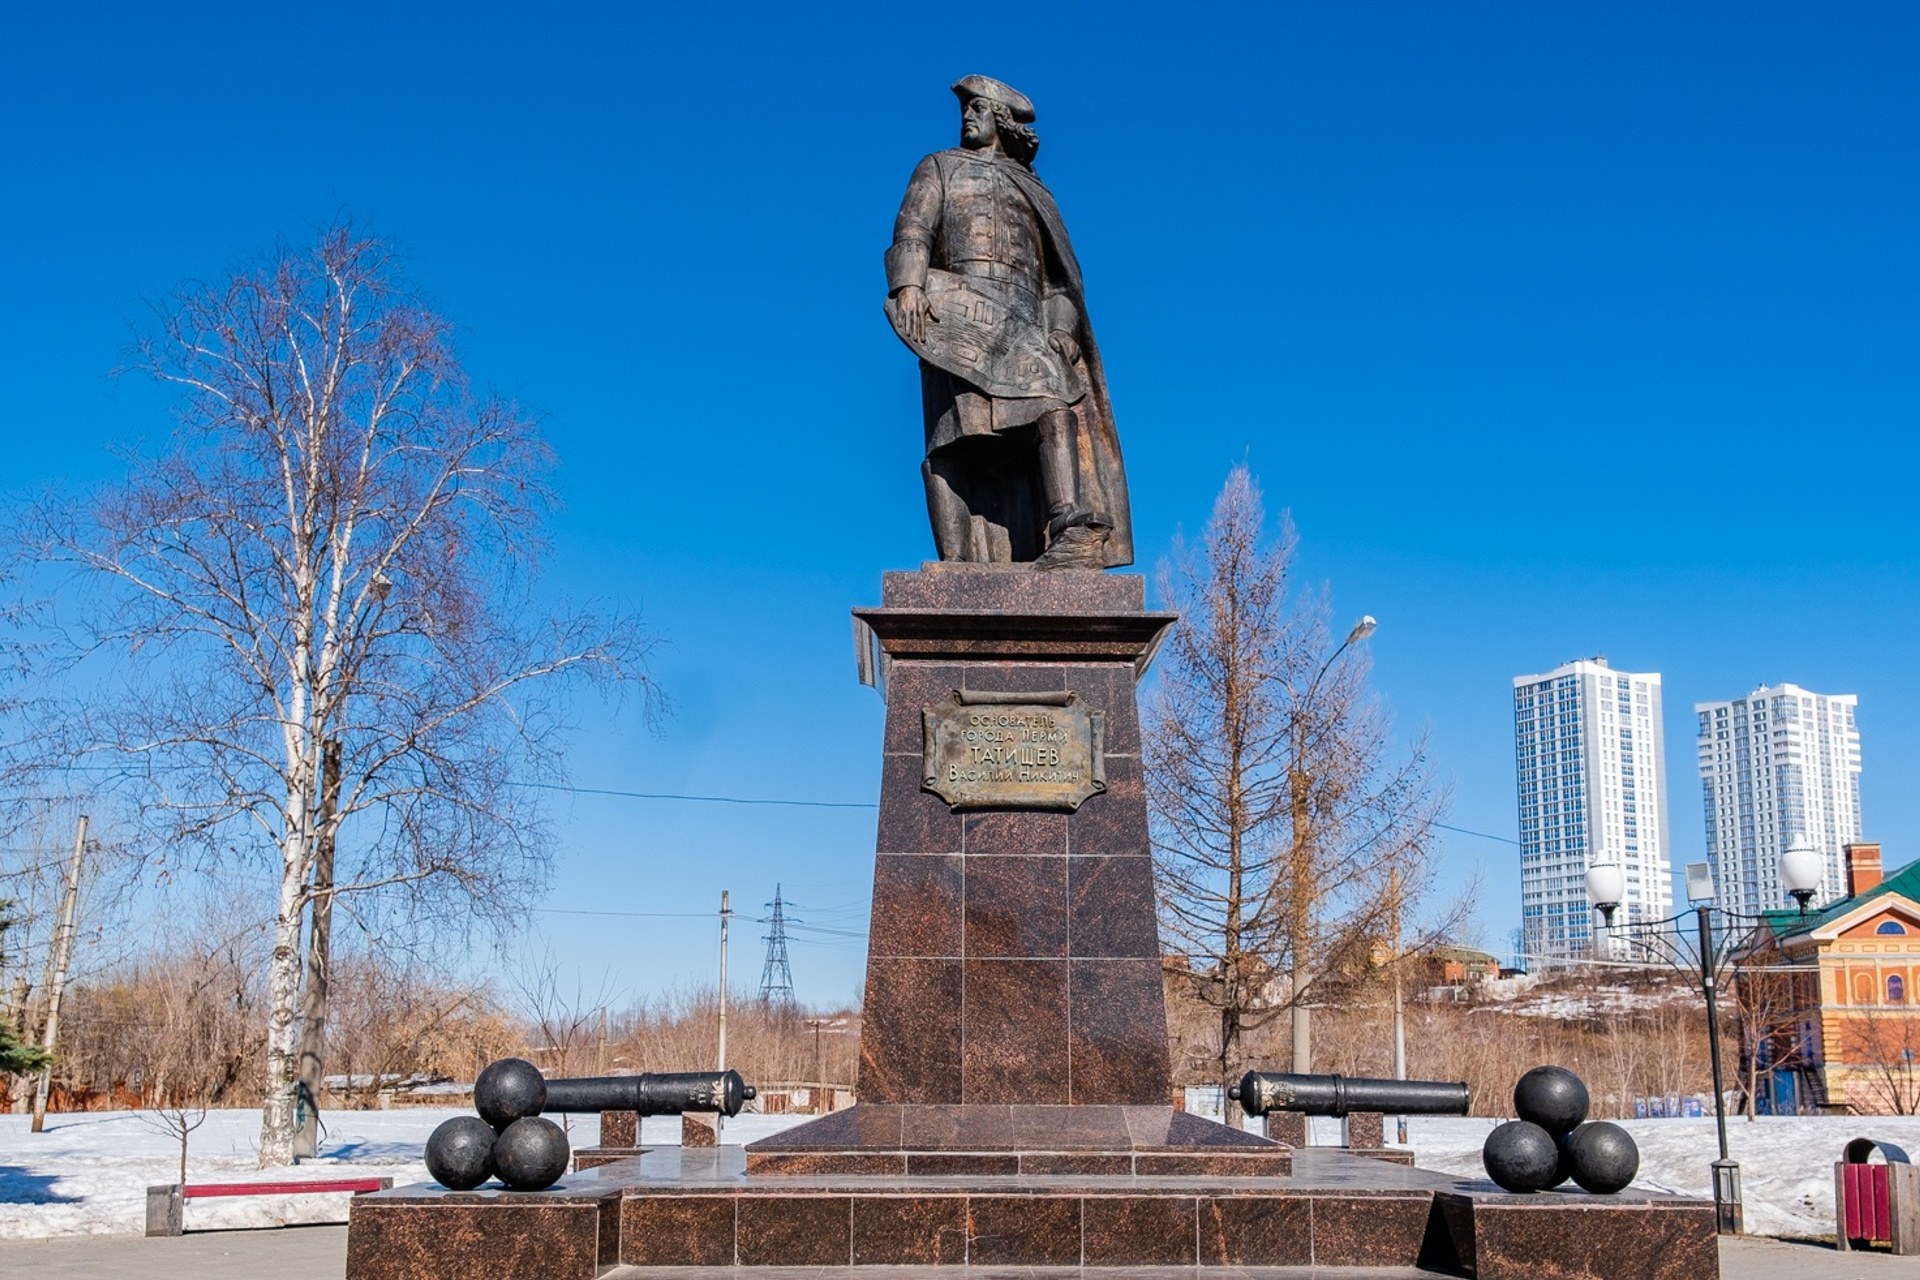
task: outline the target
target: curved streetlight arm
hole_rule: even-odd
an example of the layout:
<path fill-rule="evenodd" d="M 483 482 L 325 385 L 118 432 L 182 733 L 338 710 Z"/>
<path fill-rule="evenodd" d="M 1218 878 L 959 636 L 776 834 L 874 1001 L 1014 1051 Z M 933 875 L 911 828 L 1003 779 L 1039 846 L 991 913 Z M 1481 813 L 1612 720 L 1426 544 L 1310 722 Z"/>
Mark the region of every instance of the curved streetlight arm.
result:
<path fill-rule="evenodd" d="M 1296 710 L 1300 707 L 1311 707 L 1319 684 L 1348 648 L 1371 637 L 1377 629 L 1377 620 L 1371 615 L 1364 616 L 1354 625 L 1345 639 L 1319 668 L 1304 695 L 1296 701 L 1295 723 L 1303 723 Z M 1296 751 L 1295 771 L 1298 771 L 1298 751 Z M 1303 733 L 1301 743 L 1305 742 Z"/>

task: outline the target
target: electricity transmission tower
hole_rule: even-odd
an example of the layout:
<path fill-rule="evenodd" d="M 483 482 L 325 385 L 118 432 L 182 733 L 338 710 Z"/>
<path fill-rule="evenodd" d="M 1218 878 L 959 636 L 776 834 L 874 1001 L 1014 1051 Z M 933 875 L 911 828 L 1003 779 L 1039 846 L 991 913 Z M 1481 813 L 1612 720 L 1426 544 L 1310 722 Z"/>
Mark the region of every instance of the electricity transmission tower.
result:
<path fill-rule="evenodd" d="M 784 906 L 780 887 L 777 883 L 775 900 L 771 903 L 770 932 L 763 937 L 767 947 L 760 987 L 760 996 L 763 1002 L 791 1005 L 794 999 L 788 952 Z"/>

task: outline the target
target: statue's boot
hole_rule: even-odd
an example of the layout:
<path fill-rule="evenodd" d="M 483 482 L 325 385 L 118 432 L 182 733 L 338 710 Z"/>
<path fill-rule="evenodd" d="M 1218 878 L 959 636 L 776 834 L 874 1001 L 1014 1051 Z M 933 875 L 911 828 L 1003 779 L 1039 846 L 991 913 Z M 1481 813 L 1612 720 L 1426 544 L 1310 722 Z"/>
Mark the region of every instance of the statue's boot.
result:
<path fill-rule="evenodd" d="M 1105 546 L 1114 528 L 1112 519 L 1068 504 L 1052 509 L 1048 530 L 1048 547 L 1033 565 L 1038 570 L 1077 569 L 1105 569 Z"/>

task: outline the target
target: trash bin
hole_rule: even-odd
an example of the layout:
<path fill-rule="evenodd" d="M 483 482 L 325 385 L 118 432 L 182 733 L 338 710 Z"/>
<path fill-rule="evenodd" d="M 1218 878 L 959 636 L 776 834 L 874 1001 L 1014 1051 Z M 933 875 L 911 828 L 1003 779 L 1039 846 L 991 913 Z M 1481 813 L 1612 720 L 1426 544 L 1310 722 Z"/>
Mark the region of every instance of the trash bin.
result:
<path fill-rule="evenodd" d="M 1862 1137 L 1849 1142 L 1836 1169 L 1836 1244 L 1841 1251 L 1885 1244 L 1896 1255 L 1920 1255 L 1920 1169 L 1913 1165 L 1903 1148 L 1888 1142 L 1878 1142 Z"/>

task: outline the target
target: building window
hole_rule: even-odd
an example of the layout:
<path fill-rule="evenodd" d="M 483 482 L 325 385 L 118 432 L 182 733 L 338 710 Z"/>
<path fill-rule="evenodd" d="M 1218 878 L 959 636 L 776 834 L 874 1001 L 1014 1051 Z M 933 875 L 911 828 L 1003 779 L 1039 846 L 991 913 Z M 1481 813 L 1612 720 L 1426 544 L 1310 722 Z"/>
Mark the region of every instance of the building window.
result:
<path fill-rule="evenodd" d="M 1903 935 L 1908 931 L 1899 921 L 1887 920 L 1880 924 L 1874 932 L 1878 935 Z"/>
<path fill-rule="evenodd" d="M 1904 1004 L 1904 979 L 1898 974 L 1887 976 L 1886 983 L 1886 990 L 1887 1004 Z"/>

